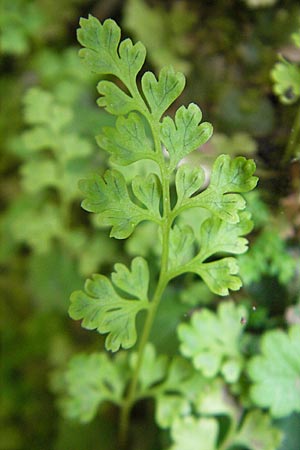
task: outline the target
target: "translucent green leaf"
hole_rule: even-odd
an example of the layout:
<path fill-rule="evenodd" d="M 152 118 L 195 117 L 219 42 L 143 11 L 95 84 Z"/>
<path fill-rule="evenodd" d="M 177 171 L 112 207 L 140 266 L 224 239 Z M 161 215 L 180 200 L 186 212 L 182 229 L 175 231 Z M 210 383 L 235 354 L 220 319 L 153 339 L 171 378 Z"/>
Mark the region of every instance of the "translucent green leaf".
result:
<path fill-rule="evenodd" d="M 116 273 L 112 275 L 112 279 L 115 285 L 128 294 L 132 295 L 136 298 L 122 298 L 117 292 L 108 278 L 102 275 L 93 275 L 92 279 L 87 280 L 85 286 L 85 291 L 75 291 L 71 296 L 71 305 L 69 309 L 69 313 L 72 318 L 76 320 L 83 319 L 82 326 L 87 329 L 96 329 L 99 333 L 104 334 L 108 333 L 105 343 L 107 350 L 116 351 L 121 347 L 126 349 L 131 347 L 135 344 L 137 337 L 135 322 L 136 316 L 139 311 L 148 308 L 148 301 L 147 297 L 136 297 L 147 292 L 149 278 L 148 269 L 145 261 L 141 258 L 137 258 L 132 261 L 131 271 L 121 264 L 116 264 Z"/>
<path fill-rule="evenodd" d="M 213 166 L 210 183 L 208 188 L 198 195 L 189 200 L 187 204 L 191 206 L 199 206 L 207 209 L 217 215 L 223 220 L 233 223 L 237 223 L 239 219 L 238 211 L 245 208 L 245 200 L 237 193 L 246 192 L 253 189 L 256 185 L 258 180 L 253 174 L 255 170 L 255 164 L 253 160 L 248 160 L 243 157 L 238 157 L 231 160 L 228 155 L 220 155 L 216 160 Z"/>
<path fill-rule="evenodd" d="M 124 177 L 121 173 L 115 170 L 107 170 L 103 177 L 96 175 L 90 177 L 89 179 L 81 180 L 79 186 L 82 191 L 87 197 L 82 203 L 82 207 L 88 211 L 99 214 L 99 225 L 106 226 L 112 227 L 110 236 L 120 239 L 128 237 L 133 231 L 136 225 L 143 220 L 149 218 L 147 211 L 134 204 L 130 198 Z"/>
<path fill-rule="evenodd" d="M 126 293 L 135 297 L 141 300 L 148 299 L 149 270 L 147 263 L 142 257 L 137 257 L 133 259 L 131 267 L 131 272 L 125 265 L 117 263 L 114 267 L 115 271 L 112 274 L 112 280 L 115 285 L 120 289 Z"/>
<path fill-rule="evenodd" d="M 177 198 L 177 202 L 176 206 L 178 207 L 193 194 L 202 187 L 205 180 L 205 175 L 204 170 L 200 167 L 193 167 L 187 164 L 185 164 L 180 166 L 176 172 L 176 184 Z"/>
<path fill-rule="evenodd" d="M 77 38 L 81 45 L 86 48 L 80 50 L 80 55 L 91 70 L 101 74 L 114 74 L 118 73 L 117 58 L 117 51 L 121 36 L 121 31 L 118 25 L 111 19 L 106 20 L 102 25 L 99 20 L 91 15 L 89 15 L 88 19 L 82 18 L 80 20 L 80 27 L 77 31 Z M 99 54 L 101 49 L 101 56 Z"/>
<path fill-rule="evenodd" d="M 178 418 L 173 424 L 171 430 L 171 436 L 174 443 L 168 450 L 217 450 L 217 440 L 219 428 L 218 423 L 215 419 L 211 419 L 203 418 L 199 419 L 192 416 L 187 416 L 182 418 Z"/>
<path fill-rule="evenodd" d="M 111 74 L 116 76 L 126 83 L 133 83 L 137 74 L 141 68 L 144 62 L 146 53 L 144 46 L 140 43 L 133 45 L 130 39 L 127 39 L 119 45 L 121 35 L 121 31 L 119 27 L 112 19 L 106 19 L 102 25 L 94 16 L 90 15 L 88 19 L 81 18 L 80 23 L 81 28 L 77 31 L 78 40 L 85 48 L 80 50 L 79 55 L 90 70 L 99 74 Z"/>
<path fill-rule="evenodd" d="M 194 366 L 199 370 L 207 377 L 212 377 L 216 376 L 218 372 L 222 373 L 227 382 L 231 383 L 237 381 L 243 365 L 243 361 L 240 352 L 240 341 L 243 330 L 240 322 L 242 317 L 247 318 L 246 310 L 241 306 L 236 306 L 231 302 L 222 302 L 219 307 L 216 314 L 207 309 L 203 309 L 199 312 L 194 313 L 189 324 L 181 324 L 178 328 L 178 335 L 181 342 L 180 350 L 183 355 L 192 359 Z M 229 362 L 234 362 L 234 368 L 231 372 L 224 370 Z"/>
<path fill-rule="evenodd" d="M 244 419 L 241 427 L 237 434 L 233 440 L 233 444 L 242 446 L 254 450 L 276 450 L 278 449 L 283 437 L 281 431 L 273 426 L 269 415 L 265 414 L 262 411 L 256 410 L 248 413 Z"/>
<path fill-rule="evenodd" d="M 220 220 L 219 218 L 213 217 L 206 219 L 202 224 L 200 230 L 200 236 L 201 248 L 197 258 L 202 261 L 211 256 L 219 252 L 238 254 L 246 252 L 248 248 L 248 242 L 246 238 L 240 237 L 247 234 L 251 231 L 253 224 L 250 218 L 250 213 L 246 212 L 242 212 L 240 215 L 240 220 L 237 224 L 233 224 Z"/>
<path fill-rule="evenodd" d="M 192 228 L 187 225 L 183 226 L 174 225 L 174 227 L 170 230 L 169 249 L 169 269 L 177 268 L 188 262 L 193 256 L 194 252 L 194 245 L 195 237 Z"/>
<path fill-rule="evenodd" d="M 101 134 L 97 136 L 97 141 L 100 146 L 111 154 L 111 162 L 122 165 L 127 165 L 142 159 L 154 159 L 155 157 L 154 151 L 146 135 L 144 123 L 141 117 L 135 113 L 130 113 L 128 117 L 118 117 L 115 127 L 103 127 Z"/>
<path fill-rule="evenodd" d="M 256 168 L 254 161 L 243 157 L 237 157 L 232 159 L 227 155 L 220 155 L 216 160 L 213 166 L 210 183 L 210 188 L 221 189 L 224 193 L 231 192 L 247 192 L 251 190 L 257 185 L 258 178 L 252 175 Z"/>
<path fill-rule="evenodd" d="M 253 384 L 250 393 L 252 401 L 258 406 L 265 408 L 269 408 L 270 412 L 273 417 L 283 417 L 288 415 L 295 411 L 300 412 L 300 354 L 299 350 L 300 346 L 300 325 L 294 325 L 289 329 L 288 333 L 280 330 L 267 331 L 262 338 L 261 345 L 261 355 L 253 357 L 250 361 L 248 368 L 248 372 Z"/>
<path fill-rule="evenodd" d="M 143 91 L 152 113 L 158 120 L 162 115 L 181 93 L 183 91 L 185 84 L 185 78 L 183 74 L 179 72 L 175 73 L 174 69 L 170 66 L 165 66 L 160 72 L 158 80 L 157 80 L 152 72 L 146 72 L 142 78 L 142 87 Z"/>
<path fill-rule="evenodd" d="M 123 355 L 118 355 L 113 361 L 105 353 L 96 353 L 88 355 L 82 354 L 74 356 L 69 362 L 67 368 L 63 375 L 63 379 L 58 381 L 64 386 L 64 397 L 60 403 L 65 416 L 71 419 L 76 419 L 84 423 L 91 421 L 95 416 L 101 404 L 105 401 L 109 401 L 117 404 L 121 404 L 129 374 L 124 359 Z"/>
<path fill-rule="evenodd" d="M 205 122 L 200 125 L 199 124 L 202 118 L 202 113 L 199 107 L 196 104 L 192 103 L 187 107 L 181 106 L 177 111 L 175 117 L 175 121 L 169 117 L 165 117 L 161 125 L 160 132 L 161 139 L 165 146 L 170 156 L 170 170 L 174 169 L 179 161 L 193 151 L 205 143 L 212 136 L 212 124 Z"/>
<path fill-rule="evenodd" d="M 227 257 L 216 261 L 204 263 L 200 263 L 196 258 L 184 266 L 184 271 L 197 273 L 205 282 L 207 284 L 211 291 L 219 295 L 224 296 L 229 294 L 229 289 L 234 290 L 239 290 L 242 285 L 241 279 L 237 276 L 239 268 L 236 259 L 229 257 Z"/>
<path fill-rule="evenodd" d="M 145 178 L 138 176 L 135 177 L 132 182 L 132 188 L 135 195 L 142 203 L 152 215 L 158 219 L 162 218 L 161 217 L 160 212 L 161 188 L 161 184 L 159 179 L 157 175 L 151 173 Z"/>
<path fill-rule="evenodd" d="M 119 65 L 123 75 L 123 80 L 126 73 L 126 79 L 128 82 L 135 80 L 138 73 L 142 67 L 144 63 L 146 55 L 146 50 L 144 46 L 141 42 L 137 42 L 137 43 L 133 45 L 131 40 L 128 38 L 121 42 L 119 49 L 120 63 Z"/>
<path fill-rule="evenodd" d="M 112 82 L 103 80 L 98 83 L 97 89 L 101 96 L 97 101 L 97 103 L 100 107 L 104 107 L 109 113 L 116 115 L 126 115 L 131 111 L 138 108 L 137 104 L 133 98 L 126 94 L 117 86 Z"/>

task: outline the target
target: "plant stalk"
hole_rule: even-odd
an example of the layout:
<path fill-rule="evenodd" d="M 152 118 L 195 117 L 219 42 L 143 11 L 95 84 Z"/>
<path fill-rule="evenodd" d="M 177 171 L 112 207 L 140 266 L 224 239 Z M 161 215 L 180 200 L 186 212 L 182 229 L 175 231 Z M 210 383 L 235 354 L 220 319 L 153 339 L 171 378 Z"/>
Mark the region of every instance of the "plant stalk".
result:
<path fill-rule="evenodd" d="M 172 219 L 170 213 L 170 203 L 169 176 L 161 149 L 160 142 L 158 138 L 159 134 L 156 124 L 151 119 L 151 115 L 145 114 L 151 127 L 155 144 L 157 154 L 160 162 L 159 164 L 161 172 L 163 204 L 163 216 L 161 224 L 162 234 L 162 250 L 160 274 L 157 286 L 150 305 L 141 338 L 138 350 L 138 354 L 136 366 L 129 387 L 128 392 L 121 409 L 120 416 L 119 441 L 119 445 L 122 450 L 126 449 L 128 441 L 130 413 L 135 400 L 140 370 L 142 366 L 143 358 L 147 342 L 148 342 L 155 316 L 164 291 L 169 280 L 168 273 L 169 236 Z"/>
<path fill-rule="evenodd" d="M 283 159 L 283 163 L 287 163 L 293 157 L 295 148 L 300 139 L 300 107 L 299 107 L 292 127 L 291 130 L 288 142 L 285 150 Z"/>

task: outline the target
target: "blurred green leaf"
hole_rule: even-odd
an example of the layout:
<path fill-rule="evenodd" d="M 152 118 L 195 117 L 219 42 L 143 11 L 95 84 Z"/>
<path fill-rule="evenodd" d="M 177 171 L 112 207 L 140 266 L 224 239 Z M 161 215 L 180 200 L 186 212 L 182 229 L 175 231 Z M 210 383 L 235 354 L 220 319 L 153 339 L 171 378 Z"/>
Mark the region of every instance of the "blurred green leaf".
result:
<path fill-rule="evenodd" d="M 255 241 L 252 244 L 247 254 L 240 256 L 239 261 L 241 275 L 244 283 L 248 284 L 259 281 L 264 275 L 276 276 L 282 284 L 286 284 L 291 280 L 295 273 L 297 265 L 297 262 L 293 255 L 289 253 L 286 247 L 286 242 L 280 237 L 279 232 L 268 227 L 262 231 Z"/>
<path fill-rule="evenodd" d="M 181 343 L 180 348 L 181 353 L 185 356 L 192 359 L 194 367 L 199 370 L 207 377 L 213 377 L 220 373 L 222 373 L 226 381 L 230 383 L 237 381 L 244 363 L 243 358 L 240 352 L 240 341 L 243 330 L 241 323 L 241 317 L 247 318 L 247 314 L 245 310 L 242 306 L 236 306 L 231 302 L 224 302 L 220 304 L 217 314 L 204 308 L 199 312 L 194 313 L 191 318 L 190 324 L 181 324 L 178 328 L 178 335 Z"/>
<path fill-rule="evenodd" d="M 234 439 L 232 443 L 244 446 L 253 450 L 276 450 L 280 444 L 283 436 L 280 430 L 272 426 L 271 418 L 266 414 L 259 410 L 255 410 L 248 413 L 244 419 L 241 427 Z"/>
<path fill-rule="evenodd" d="M 139 383 L 137 397 L 145 395 L 150 388 L 162 380 L 166 376 L 168 359 L 166 355 L 157 355 L 156 351 L 153 345 L 152 346 L 149 342 L 146 347 L 144 352 L 142 365 L 140 370 L 138 379 Z M 130 355 L 129 363 L 132 370 L 134 372 L 137 362 L 138 356 L 136 352 Z"/>
<path fill-rule="evenodd" d="M 105 353 L 95 353 L 90 355 L 80 354 L 75 356 L 69 361 L 67 369 L 62 375 L 57 374 L 54 380 L 54 387 L 58 390 L 64 387 L 65 396 L 60 402 L 65 416 L 71 419 L 76 419 L 84 423 L 91 421 L 95 416 L 99 408 L 103 402 L 108 400 L 116 404 L 121 403 L 128 376 L 128 371 L 123 355 L 118 355 L 113 361 Z"/>
<path fill-rule="evenodd" d="M 295 63 L 291 63 L 287 61 L 282 57 L 280 57 L 280 62 L 276 63 L 274 67 L 271 72 L 271 77 L 274 84 L 273 88 L 274 92 L 279 98 L 282 103 L 286 104 L 290 104 L 294 103 L 299 99 L 300 95 L 300 69 Z"/>
<path fill-rule="evenodd" d="M 294 325 L 286 332 L 279 330 L 274 330 L 266 332 L 263 336 L 261 342 L 261 355 L 253 357 L 250 361 L 248 367 L 248 373 L 253 384 L 250 391 L 250 396 L 255 405 L 265 408 L 269 408 L 270 412 L 273 417 L 283 417 L 288 415 L 295 411 L 300 412 L 300 406 L 299 383 L 300 371 L 300 326 Z"/>
<path fill-rule="evenodd" d="M 174 443 L 168 450 L 217 450 L 217 440 L 219 427 L 218 423 L 215 419 L 201 418 L 197 418 L 190 416 L 185 416 L 185 417 L 175 420 L 171 429 L 171 436 Z"/>
<path fill-rule="evenodd" d="M 190 36 L 191 30 L 197 19 L 197 9 L 188 7 L 184 2 L 174 3 L 167 9 L 161 4 L 148 5 L 144 0 L 127 0 L 124 5 L 123 16 L 123 21 L 124 25 L 136 38 L 144 43 L 147 49 L 147 55 L 152 64 L 159 70 L 168 63 L 184 73 L 189 73 L 191 66 L 191 62 L 186 57 L 191 51 L 195 43 L 193 41 Z"/>

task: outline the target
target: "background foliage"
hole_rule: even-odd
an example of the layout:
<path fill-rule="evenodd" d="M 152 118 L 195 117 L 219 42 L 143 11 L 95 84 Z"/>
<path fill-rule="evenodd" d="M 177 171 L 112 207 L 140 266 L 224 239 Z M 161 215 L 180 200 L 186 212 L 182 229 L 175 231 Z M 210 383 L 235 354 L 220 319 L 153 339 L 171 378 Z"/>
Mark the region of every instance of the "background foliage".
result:
<path fill-rule="evenodd" d="M 239 0 L 207 2 L 138 0 L 106 1 L 61 0 L 58 14 L 55 1 L 3 0 L 0 20 L 1 76 L 1 219 L 0 280 L 2 303 L 1 326 L 2 354 L 2 396 L 1 419 L 3 428 L 0 450 L 114 449 L 118 409 L 105 401 L 117 402 L 133 365 L 120 354 L 114 362 L 95 353 L 105 345 L 102 336 L 84 330 L 67 316 L 70 292 L 83 286 L 83 280 L 95 272 L 110 273 L 116 260 L 127 264 L 135 255 L 141 255 L 156 264 L 157 256 L 150 225 L 142 225 L 128 241 L 116 243 L 79 207 L 82 197 L 77 181 L 96 168 L 103 174 L 109 163 L 93 137 L 113 119 L 96 106 L 96 84 L 99 80 L 81 67 L 75 35 L 79 17 L 91 12 L 102 20 L 111 16 L 122 24 L 124 33 L 144 43 L 148 52 L 147 67 L 157 72 L 168 62 L 187 75 L 187 88 L 180 100 L 184 105 L 192 101 L 200 105 L 205 119 L 214 124 L 214 135 L 202 152 L 191 155 L 193 164 L 201 163 L 209 173 L 213 160 L 221 153 L 254 157 L 258 168 L 259 189 L 247 195 L 255 226 L 250 237 L 250 251 L 238 257 L 244 288 L 221 301 L 192 277 L 181 279 L 168 289 L 152 334 L 144 377 L 141 382 L 140 400 L 133 412 L 133 449 L 200 449 L 200 436 L 211 437 L 203 450 L 216 449 L 218 438 L 231 422 L 235 428 L 234 438 L 224 448 L 234 448 L 298 450 L 300 423 L 299 385 L 300 267 L 300 143 L 299 133 L 300 61 L 299 46 L 300 8 L 297 0 L 284 2 Z M 93 385 L 106 386 L 105 379 L 86 379 L 89 367 L 104 367 L 116 389 L 110 396 L 98 397 L 93 390 Z M 192 209 L 183 220 L 196 230 L 199 219 Z M 228 327 L 222 321 L 223 315 L 236 325 L 227 337 Z M 179 343 L 185 361 L 172 359 Z M 192 377 L 195 367 L 205 377 L 195 382 Z M 73 360 L 61 377 L 67 361 L 78 352 L 84 352 Z M 72 395 L 83 391 L 76 383 L 86 386 L 83 399 Z M 240 411 L 250 405 L 255 408 L 241 418 Z M 188 417 L 173 418 L 174 411 L 184 411 Z M 199 440 L 187 444 L 187 437 L 195 433 Z M 215 335 L 223 337 L 216 353 Z M 69 417 L 86 422 L 93 417 L 93 421 L 80 425 Z M 197 412 L 197 418 L 188 416 L 189 409 Z M 154 404 L 146 400 L 151 392 Z M 224 401 L 224 391 L 232 400 Z"/>

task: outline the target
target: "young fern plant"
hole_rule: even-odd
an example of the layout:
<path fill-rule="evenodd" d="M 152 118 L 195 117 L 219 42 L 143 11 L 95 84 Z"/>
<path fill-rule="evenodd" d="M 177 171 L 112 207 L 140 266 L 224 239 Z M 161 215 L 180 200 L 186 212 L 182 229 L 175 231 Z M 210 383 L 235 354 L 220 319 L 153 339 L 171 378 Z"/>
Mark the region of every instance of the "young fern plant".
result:
<path fill-rule="evenodd" d="M 219 156 L 213 166 L 208 186 L 204 189 L 205 175 L 202 168 L 179 163 L 182 159 L 208 141 L 212 134 L 212 125 L 206 122 L 201 123 L 202 115 L 200 108 L 192 103 L 176 110 L 175 119 L 164 115 L 170 106 L 181 94 L 185 85 L 185 76 L 181 73 L 176 73 L 172 67 L 163 67 L 157 79 L 153 73 L 145 72 L 141 78 L 141 85 L 137 85 L 137 77 L 145 61 L 146 50 L 140 42 L 134 45 L 130 39 L 120 42 L 121 31 L 116 23 L 109 19 L 102 24 L 92 15 L 87 19 L 81 19 L 78 40 L 84 48 L 80 50 L 80 57 L 90 70 L 102 76 L 97 88 L 101 96 L 97 103 L 117 117 L 115 127 L 104 127 L 98 139 L 99 146 L 111 155 L 110 159 L 114 166 L 126 166 L 141 160 L 152 160 L 157 166 L 157 173 L 148 173 L 146 177 L 135 176 L 128 187 L 122 172 L 115 169 L 107 170 L 103 177 L 96 174 L 80 182 L 80 187 L 85 196 L 83 208 L 98 215 L 100 226 L 110 227 L 110 236 L 117 239 L 127 239 L 142 221 L 150 221 L 156 224 L 158 234 L 152 240 L 160 239 L 161 247 L 160 270 L 153 292 L 149 292 L 150 268 L 145 258 L 138 256 L 133 259 L 130 268 L 117 262 L 110 279 L 103 275 L 94 275 L 86 282 L 84 290 L 74 292 L 71 297 L 70 316 L 76 320 L 81 319 L 83 327 L 106 335 L 105 348 L 113 352 L 133 347 L 137 342 L 136 318 L 139 311 L 146 310 L 146 315 L 137 350 L 133 372 L 121 404 L 120 434 L 122 443 L 126 442 L 130 412 L 134 403 L 145 351 L 157 310 L 167 285 L 174 278 L 186 273 L 194 273 L 201 277 L 213 293 L 223 296 L 228 295 L 229 290 L 238 290 L 241 286 L 236 258 L 227 255 L 243 253 L 247 250 L 247 241 L 243 236 L 251 230 L 252 224 L 249 213 L 244 211 L 246 203 L 240 194 L 251 190 L 256 186 L 255 163 L 242 157 L 231 159 L 226 155 Z M 203 219 L 200 224 L 197 239 L 191 227 L 175 223 L 183 211 L 200 207 L 203 211 Z M 171 201 L 170 188 L 175 179 L 176 199 Z"/>

